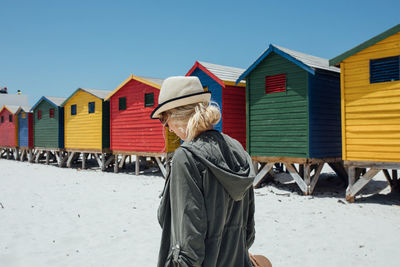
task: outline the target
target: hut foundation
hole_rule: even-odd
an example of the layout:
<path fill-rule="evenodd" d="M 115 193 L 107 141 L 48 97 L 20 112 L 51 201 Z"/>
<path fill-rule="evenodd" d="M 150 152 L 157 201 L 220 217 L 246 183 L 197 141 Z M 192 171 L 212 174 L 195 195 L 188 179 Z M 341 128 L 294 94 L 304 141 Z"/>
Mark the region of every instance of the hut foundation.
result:
<path fill-rule="evenodd" d="M 309 195 L 312 194 L 320 176 L 323 167 L 325 163 L 329 164 L 339 177 L 343 179 L 347 179 L 347 173 L 340 158 L 324 158 L 320 159 L 308 158 L 262 157 L 257 156 L 253 156 L 252 158 L 256 168 L 257 174 L 253 184 L 254 187 L 258 187 L 265 176 L 268 174 L 272 177 L 274 176 L 273 168 L 276 167 L 282 171 L 284 167 L 305 195 Z M 298 168 L 294 165 L 298 164 Z M 258 167 L 260 163 L 260 167 Z"/>
<path fill-rule="evenodd" d="M 348 170 L 348 186 L 346 190 L 346 200 L 349 202 L 354 202 L 356 194 L 370 181 L 381 171 L 383 172 L 388 183 L 392 191 L 400 191 L 400 181 L 399 177 L 400 163 L 396 162 L 384 162 L 362 161 L 344 161 L 344 165 Z"/>
<path fill-rule="evenodd" d="M 114 160 L 114 155 L 107 151 L 93 151 L 87 150 L 83 151 L 73 150 L 70 150 L 57 154 L 59 158 L 59 165 L 61 168 L 65 164 L 67 168 L 71 168 L 73 162 L 77 163 L 80 159 L 82 169 L 86 169 L 87 167 L 88 160 L 94 159 L 98 166 L 103 171 L 110 167 Z"/>
<path fill-rule="evenodd" d="M 114 151 L 114 172 L 117 173 L 119 172 L 119 168 L 123 168 L 126 164 L 128 159 L 130 164 L 132 156 L 136 156 L 135 165 L 135 175 L 140 175 L 140 162 L 149 158 L 155 162 L 160 170 L 164 178 L 166 178 L 168 174 L 169 170 L 169 160 L 172 158 L 173 152 L 167 153 L 154 153 L 148 152 Z"/>

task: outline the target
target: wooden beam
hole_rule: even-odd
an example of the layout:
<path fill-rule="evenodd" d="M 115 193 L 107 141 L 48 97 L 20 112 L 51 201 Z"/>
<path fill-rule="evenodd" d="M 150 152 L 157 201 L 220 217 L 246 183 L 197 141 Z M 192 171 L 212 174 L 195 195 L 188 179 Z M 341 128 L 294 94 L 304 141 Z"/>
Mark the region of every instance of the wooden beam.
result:
<path fill-rule="evenodd" d="M 383 162 L 365 161 L 344 161 L 344 165 L 350 167 L 350 166 L 362 168 L 366 168 L 383 169 L 400 169 L 400 162 Z"/>
<path fill-rule="evenodd" d="M 86 161 L 87 153 L 82 153 L 82 167 L 80 168 L 85 169 L 86 169 Z"/>
<path fill-rule="evenodd" d="M 105 164 L 105 168 L 107 168 L 111 163 L 114 159 L 115 156 L 111 154 L 110 156 L 109 154 L 109 158 L 106 160 Z"/>
<path fill-rule="evenodd" d="M 154 157 L 158 165 L 158 166 L 160 169 L 162 173 L 164 178 L 166 178 L 167 174 L 166 170 L 164 166 L 159 157 Z"/>
<path fill-rule="evenodd" d="M 354 200 L 355 195 L 375 176 L 380 170 L 381 169 L 372 168 L 368 170 L 365 175 L 361 176 L 354 184 L 350 185 L 349 186 L 347 191 L 346 189 L 346 199 L 349 198 L 351 199 L 352 197 Z"/>
<path fill-rule="evenodd" d="M 101 155 L 101 169 L 103 172 L 106 168 L 105 159 L 106 159 L 106 155 L 107 154 L 103 153 Z"/>
<path fill-rule="evenodd" d="M 45 164 L 48 165 L 49 165 L 50 155 L 49 153 L 51 152 L 47 151 L 46 152 L 46 160 Z"/>
<path fill-rule="evenodd" d="M 300 188 L 306 195 L 308 191 L 308 190 L 307 186 L 303 179 L 302 179 L 293 165 L 289 163 L 284 163 L 286 167 L 286 168 L 289 172 L 292 177 Z"/>
<path fill-rule="evenodd" d="M 139 175 L 140 161 L 140 156 L 136 155 L 135 168 L 135 175 Z"/>
<path fill-rule="evenodd" d="M 102 162 L 99 157 L 97 153 L 94 153 L 94 155 L 99 167 L 101 168 L 102 166 Z"/>
<path fill-rule="evenodd" d="M 125 164 L 125 161 L 127 157 L 127 155 L 123 155 L 122 158 L 122 160 L 120 162 L 119 168 L 123 168 Z M 129 158 L 131 157 L 130 155 Z"/>
<path fill-rule="evenodd" d="M 317 183 L 319 178 L 324 165 L 324 163 L 320 164 L 319 164 L 316 170 L 314 175 L 313 175 L 311 184 L 309 186 L 309 194 L 312 194 L 315 187 Z"/>
<path fill-rule="evenodd" d="M 258 173 L 255 178 L 253 182 L 253 187 L 258 187 L 259 185 L 259 184 L 265 176 L 272 168 L 274 166 L 274 162 L 270 162 L 266 164 L 265 165 Z"/>
<path fill-rule="evenodd" d="M 72 161 L 76 153 L 77 152 L 69 152 L 69 156 L 67 162 L 67 164 L 66 164 L 69 169 L 71 166 Z"/>
<path fill-rule="evenodd" d="M 114 154 L 114 173 L 118 173 L 118 168 L 119 170 L 118 166 L 119 168 L 118 157 L 119 155 L 118 154 Z"/>
<path fill-rule="evenodd" d="M 328 164 L 332 169 L 343 181 L 347 182 L 348 178 L 348 175 L 345 168 L 343 164 L 343 162 L 334 162 L 332 163 L 328 163 Z"/>

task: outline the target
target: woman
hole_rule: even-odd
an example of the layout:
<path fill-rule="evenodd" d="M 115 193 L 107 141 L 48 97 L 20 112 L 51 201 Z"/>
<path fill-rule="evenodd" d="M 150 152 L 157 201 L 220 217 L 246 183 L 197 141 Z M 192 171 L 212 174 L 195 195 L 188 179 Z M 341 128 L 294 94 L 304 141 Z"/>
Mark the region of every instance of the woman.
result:
<path fill-rule="evenodd" d="M 162 229 L 162 236 L 158 262 L 158 267 L 171 266 L 241 267 L 252 266 L 248 251 L 254 240 L 254 194 L 252 184 L 255 174 L 250 156 L 237 141 L 213 129 L 221 117 L 219 109 L 210 103 L 211 92 L 205 92 L 197 77 L 170 77 L 163 82 L 159 96 L 159 104 L 151 114 L 151 118 L 158 119 L 171 131 L 181 138 L 184 142 L 175 152 L 172 160 L 171 171 L 167 178 L 158 213 L 158 219 Z"/>

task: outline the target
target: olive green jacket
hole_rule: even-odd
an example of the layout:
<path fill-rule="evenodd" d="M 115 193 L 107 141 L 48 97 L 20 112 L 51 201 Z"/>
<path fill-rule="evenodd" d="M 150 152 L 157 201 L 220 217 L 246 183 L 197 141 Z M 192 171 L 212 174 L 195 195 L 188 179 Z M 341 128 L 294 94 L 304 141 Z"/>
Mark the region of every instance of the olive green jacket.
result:
<path fill-rule="evenodd" d="M 175 266 L 184 267 L 188 266 L 225 267 L 241 267 L 252 266 L 247 252 L 254 240 L 255 233 L 254 226 L 254 194 L 252 185 L 255 175 L 251 158 L 238 141 L 231 138 L 214 130 L 210 130 L 201 134 L 192 141 L 183 143 L 176 151 L 172 160 L 171 172 L 167 178 L 158 212 L 158 219 L 162 229 L 162 234 L 158 262 L 158 267 Z"/>

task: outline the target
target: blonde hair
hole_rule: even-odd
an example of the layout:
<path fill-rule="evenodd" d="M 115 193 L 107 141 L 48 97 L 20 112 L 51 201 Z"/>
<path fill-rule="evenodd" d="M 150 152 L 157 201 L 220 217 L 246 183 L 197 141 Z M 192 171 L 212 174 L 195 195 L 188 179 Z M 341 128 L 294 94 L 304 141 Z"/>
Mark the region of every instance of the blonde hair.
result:
<path fill-rule="evenodd" d="M 218 105 L 214 102 L 199 102 L 201 103 L 190 104 L 172 109 L 164 112 L 163 116 L 167 116 L 168 120 L 173 119 L 178 125 L 182 126 L 182 130 L 186 126 L 186 141 L 190 141 L 194 139 L 197 135 L 204 131 L 211 129 L 219 122 L 221 118 L 221 114 Z"/>

